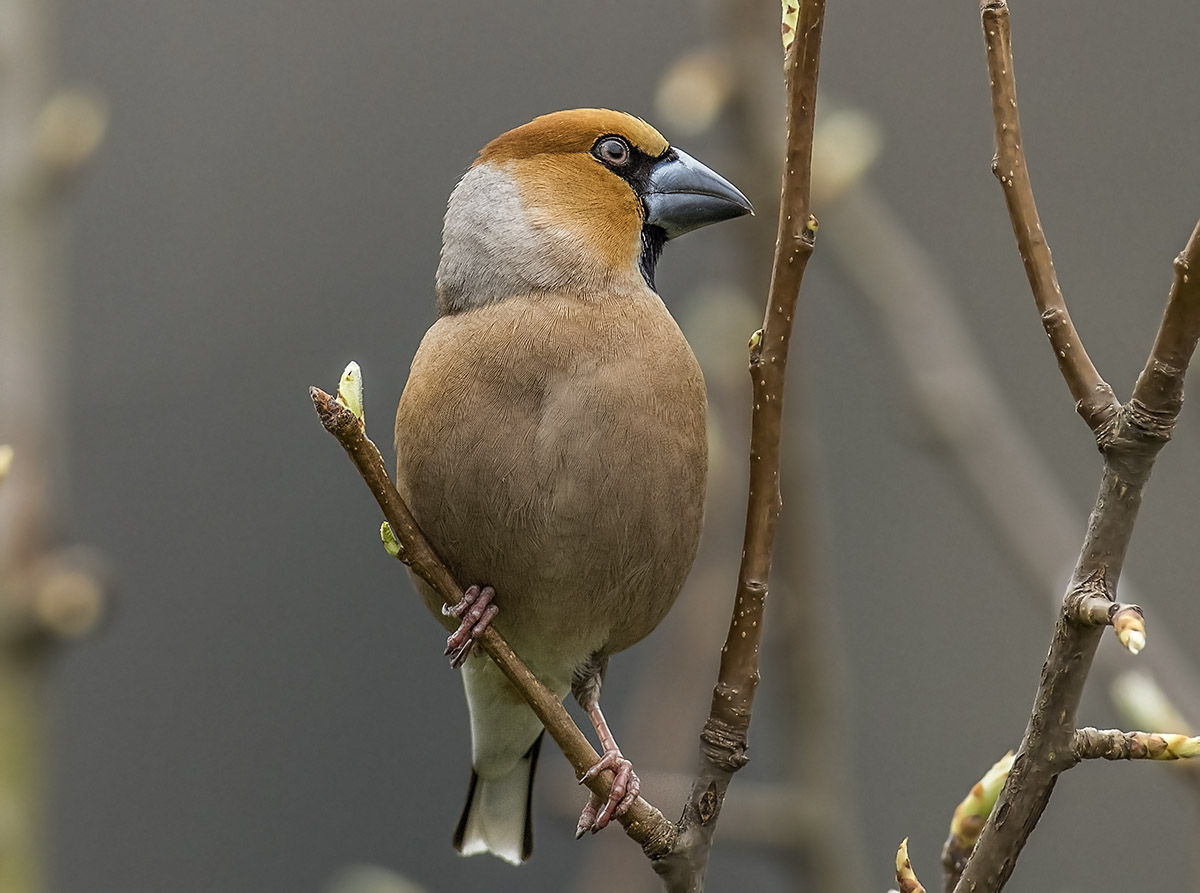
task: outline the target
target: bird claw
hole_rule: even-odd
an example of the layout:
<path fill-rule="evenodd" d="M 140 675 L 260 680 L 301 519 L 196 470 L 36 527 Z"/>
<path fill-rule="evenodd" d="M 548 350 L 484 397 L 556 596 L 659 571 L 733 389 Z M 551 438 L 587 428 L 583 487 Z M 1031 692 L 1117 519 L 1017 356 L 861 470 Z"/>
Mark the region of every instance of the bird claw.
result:
<path fill-rule="evenodd" d="M 461 600 L 453 606 L 444 605 L 442 611 L 445 616 L 461 618 L 459 628 L 447 638 L 445 653 L 450 658 L 451 668 L 460 668 L 473 651 L 475 643 L 484 633 L 500 610 L 492 602 L 496 592 L 489 586 L 481 588 L 474 584 L 464 592 Z"/>
<path fill-rule="evenodd" d="M 623 814 L 633 805 L 640 793 L 640 779 L 633 770 L 632 763 L 617 750 L 607 750 L 597 763 L 584 773 L 579 783 L 583 784 L 594 778 L 603 770 L 613 771 L 613 783 L 606 802 L 593 792 L 582 812 L 576 830 L 576 839 L 580 838 L 588 831 L 595 833 L 607 826 L 611 820 Z"/>

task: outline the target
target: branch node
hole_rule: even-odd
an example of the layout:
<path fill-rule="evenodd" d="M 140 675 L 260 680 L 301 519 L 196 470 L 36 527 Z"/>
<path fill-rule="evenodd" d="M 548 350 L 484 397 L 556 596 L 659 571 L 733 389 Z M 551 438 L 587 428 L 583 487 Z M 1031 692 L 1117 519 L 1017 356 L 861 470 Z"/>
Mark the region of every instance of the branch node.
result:
<path fill-rule="evenodd" d="M 737 702 L 743 701 L 740 691 L 730 690 L 724 693 L 727 703 L 723 705 L 723 714 L 732 713 L 739 721 L 729 722 L 711 713 L 700 734 L 701 750 L 705 760 L 720 771 L 732 774 L 749 763 L 746 729 L 749 717 Z M 721 698 L 723 688 L 729 688 L 718 683 L 714 691 L 714 702 Z"/>
<path fill-rule="evenodd" d="M 1093 627 L 1110 625 L 1112 616 L 1118 604 L 1109 596 L 1104 580 L 1082 582 L 1072 589 L 1064 599 L 1063 614 L 1067 623 L 1076 626 Z"/>

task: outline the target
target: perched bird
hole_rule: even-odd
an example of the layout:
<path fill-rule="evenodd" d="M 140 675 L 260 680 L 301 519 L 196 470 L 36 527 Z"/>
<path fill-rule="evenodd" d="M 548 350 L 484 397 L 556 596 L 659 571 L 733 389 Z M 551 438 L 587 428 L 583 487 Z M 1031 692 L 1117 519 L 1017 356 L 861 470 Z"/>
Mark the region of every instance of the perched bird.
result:
<path fill-rule="evenodd" d="M 672 606 L 694 559 L 701 531 L 707 466 L 705 386 L 697 360 L 654 287 L 655 266 L 665 242 L 691 229 L 751 212 L 751 205 L 733 185 L 669 143 L 643 120 L 611 110 L 581 109 L 548 114 L 502 135 L 485 146 L 449 198 L 436 284 L 439 315 L 416 354 L 396 415 L 397 486 L 423 531 L 456 579 L 469 587 L 461 604 L 443 612 L 442 600 L 418 579 L 424 600 L 451 630 L 447 652 L 462 669 L 472 732 L 472 774 L 466 805 L 453 840 L 463 855 L 488 852 L 517 865 L 531 853 L 530 793 L 544 727 L 488 657 L 471 653 L 473 640 L 491 621 L 539 679 L 562 698 L 572 691 L 596 727 L 604 755 L 589 774 L 612 768 L 616 779 L 607 803 L 592 795 L 577 831 L 598 830 L 635 801 L 640 784 L 609 730 L 597 702 L 609 656 L 648 636 Z"/>

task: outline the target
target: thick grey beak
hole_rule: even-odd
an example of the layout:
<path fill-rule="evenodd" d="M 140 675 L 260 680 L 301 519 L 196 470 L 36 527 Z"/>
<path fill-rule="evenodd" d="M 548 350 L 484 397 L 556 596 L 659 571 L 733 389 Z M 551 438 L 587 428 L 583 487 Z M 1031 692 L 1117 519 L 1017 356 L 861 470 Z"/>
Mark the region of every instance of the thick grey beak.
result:
<path fill-rule="evenodd" d="M 669 239 L 706 225 L 741 216 L 754 211 L 751 204 L 739 190 L 724 178 L 682 151 L 673 148 L 671 157 L 659 162 L 651 169 L 648 187 L 642 197 L 646 208 L 646 224 L 660 227 Z"/>

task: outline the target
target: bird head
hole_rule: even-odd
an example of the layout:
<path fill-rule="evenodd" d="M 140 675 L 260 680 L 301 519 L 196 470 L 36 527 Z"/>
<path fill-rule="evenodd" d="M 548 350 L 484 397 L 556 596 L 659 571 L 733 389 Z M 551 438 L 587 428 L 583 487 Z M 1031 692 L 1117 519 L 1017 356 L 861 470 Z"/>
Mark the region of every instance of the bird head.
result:
<path fill-rule="evenodd" d="M 750 203 L 731 183 L 669 143 L 649 124 L 631 115 L 603 109 L 579 109 L 544 115 L 489 142 L 450 196 L 444 227 L 442 254 L 437 276 L 438 304 L 442 313 L 459 312 L 519 294 L 542 292 L 575 294 L 585 298 L 654 287 L 654 268 L 665 241 L 696 228 L 753 212 Z"/>

